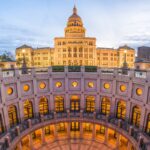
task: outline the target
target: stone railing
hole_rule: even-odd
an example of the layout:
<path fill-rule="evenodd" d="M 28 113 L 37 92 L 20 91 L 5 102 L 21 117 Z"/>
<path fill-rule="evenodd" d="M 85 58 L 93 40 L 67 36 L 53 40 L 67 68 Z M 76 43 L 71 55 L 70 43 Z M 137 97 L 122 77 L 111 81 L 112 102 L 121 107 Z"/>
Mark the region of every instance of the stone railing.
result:
<path fill-rule="evenodd" d="M 73 121 L 87 121 L 92 123 L 101 124 L 105 126 L 113 129 L 119 133 L 122 134 L 129 139 L 134 146 L 139 150 L 149 150 L 150 148 L 149 142 L 144 143 L 144 137 L 145 139 L 143 132 L 138 129 L 134 128 L 133 127 L 129 122 L 125 120 L 125 121 L 116 118 L 112 116 L 106 116 L 96 112 L 90 113 L 88 113 L 82 110 L 79 112 L 71 112 L 68 110 L 67 112 L 61 113 L 51 112 L 46 115 L 44 115 L 34 114 L 35 117 L 24 121 L 11 128 L 6 132 L 2 135 L 0 144 L 0 149 L 2 150 L 11 149 L 15 148 L 16 144 L 19 142 L 22 137 L 35 130 L 40 128 L 41 127 L 48 125 L 51 123 L 58 123 L 62 121 L 70 122 Z M 150 141 L 150 138 L 147 138 L 147 141 Z"/>
<path fill-rule="evenodd" d="M 125 71 L 121 68 L 99 68 L 95 66 L 51 66 L 53 67 L 43 68 L 24 68 L 6 69 L 0 69 L 0 76 L 5 77 L 15 76 L 19 74 L 19 75 L 26 74 L 31 74 L 35 73 L 36 74 L 47 73 L 64 72 L 80 72 L 95 73 L 108 74 L 123 75 L 135 77 L 142 78 L 146 78 L 150 80 L 150 70 L 144 70 L 130 69 L 126 69 L 126 73 L 123 72 Z M 24 70 L 26 71 L 23 71 Z"/>

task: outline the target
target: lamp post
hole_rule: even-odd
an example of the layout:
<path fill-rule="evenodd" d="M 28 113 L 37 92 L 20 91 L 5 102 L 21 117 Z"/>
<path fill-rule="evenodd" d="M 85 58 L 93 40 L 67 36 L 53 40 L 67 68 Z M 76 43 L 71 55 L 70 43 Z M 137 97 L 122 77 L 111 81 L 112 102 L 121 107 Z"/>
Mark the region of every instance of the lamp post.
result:
<path fill-rule="evenodd" d="M 23 57 L 22 70 L 22 74 L 27 74 L 28 72 L 26 63 L 25 54 L 25 49 L 22 50 Z"/>
<path fill-rule="evenodd" d="M 122 70 L 122 74 L 127 74 L 128 72 L 127 73 L 128 65 L 126 60 L 126 56 L 127 50 L 124 50 L 124 60 Z"/>

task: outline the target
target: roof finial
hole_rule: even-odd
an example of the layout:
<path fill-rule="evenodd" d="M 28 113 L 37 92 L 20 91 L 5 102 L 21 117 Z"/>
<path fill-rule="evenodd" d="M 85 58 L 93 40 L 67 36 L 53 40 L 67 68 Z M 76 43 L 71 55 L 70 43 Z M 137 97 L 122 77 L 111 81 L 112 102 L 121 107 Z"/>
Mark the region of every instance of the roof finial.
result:
<path fill-rule="evenodd" d="M 77 9 L 75 5 L 74 4 L 73 13 L 73 14 L 77 14 Z"/>

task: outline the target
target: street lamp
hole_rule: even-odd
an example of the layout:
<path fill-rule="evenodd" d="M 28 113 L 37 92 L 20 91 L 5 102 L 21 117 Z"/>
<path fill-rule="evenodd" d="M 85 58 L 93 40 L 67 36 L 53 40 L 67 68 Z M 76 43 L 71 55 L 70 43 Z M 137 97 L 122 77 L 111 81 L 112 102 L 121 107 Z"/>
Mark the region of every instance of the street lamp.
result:
<path fill-rule="evenodd" d="M 122 71 L 123 74 L 127 74 L 128 65 L 126 60 L 126 56 L 127 50 L 124 50 L 124 60 L 123 64 Z"/>
<path fill-rule="evenodd" d="M 22 50 L 23 57 L 22 70 L 22 74 L 27 74 L 28 72 L 26 63 L 25 54 L 25 49 Z"/>

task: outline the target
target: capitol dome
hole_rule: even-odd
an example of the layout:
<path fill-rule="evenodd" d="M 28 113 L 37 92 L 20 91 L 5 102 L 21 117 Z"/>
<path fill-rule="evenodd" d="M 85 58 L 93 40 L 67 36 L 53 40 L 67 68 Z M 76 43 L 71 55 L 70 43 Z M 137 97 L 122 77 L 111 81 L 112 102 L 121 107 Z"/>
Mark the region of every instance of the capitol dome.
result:
<path fill-rule="evenodd" d="M 83 27 L 83 23 L 81 18 L 77 13 L 77 9 L 74 5 L 73 12 L 73 13 L 69 18 L 67 23 L 67 27 L 65 29 L 65 37 L 71 37 L 76 38 L 81 37 L 85 37 L 85 28 Z"/>
<path fill-rule="evenodd" d="M 74 5 L 73 12 L 73 14 L 69 17 L 68 21 L 67 26 L 83 26 L 82 19 L 81 18 L 77 13 L 77 9 Z"/>

